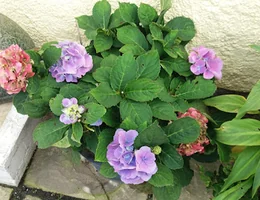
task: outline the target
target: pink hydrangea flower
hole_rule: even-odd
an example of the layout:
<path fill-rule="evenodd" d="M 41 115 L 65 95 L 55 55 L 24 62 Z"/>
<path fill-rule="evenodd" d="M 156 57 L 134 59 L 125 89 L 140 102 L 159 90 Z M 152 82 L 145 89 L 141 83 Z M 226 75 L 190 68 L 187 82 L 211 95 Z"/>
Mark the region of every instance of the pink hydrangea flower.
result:
<path fill-rule="evenodd" d="M 206 79 L 211 79 L 214 77 L 217 79 L 221 79 L 222 77 L 222 72 L 223 64 L 222 60 L 218 57 L 216 55 L 214 51 L 214 50 L 206 48 L 202 46 L 194 48 L 193 48 L 189 56 L 189 62 L 192 63 L 190 70 L 196 75 L 204 74 L 203 75 L 203 77 Z"/>
<path fill-rule="evenodd" d="M 181 145 L 177 149 L 180 155 L 190 156 L 196 153 L 204 153 L 205 149 L 204 147 L 210 143 L 210 142 L 206 135 L 208 119 L 200 112 L 196 109 L 191 107 L 191 108 L 188 109 L 188 111 L 182 114 L 180 113 L 178 117 L 179 118 L 190 117 L 196 119 L 200 125 L 200 134 L 197 140 L 191 143 L 187 144 L 179 144 Z"/>
<path fill-rule="evenodd" d="M 110 143 L 107 148 L 108 149 L 106 157 L 107 157 L 109 163 L 120 176 L 121 180 L 122 181 L 127 184 L 139 184 L 149 180 L 152 176 L 152 175 L 156 173 L 158 169 L 155 161 L 156 159 L 155 154 L 152 152 L 150 147 L 144 146 L 138 150 L 134 150 L 134 141 L 138 134 L 138 131 L 132 130 L 126 131 L 122 129 L 117 129 L 114 138 L 113 142 Z"/>
<path fill-rule="evenodd" d="M 0 52 L 0 86 L 6 90 L 8 94 L 16 94 L 20 92 L 20 91 L 24 91 L 25 92 L 27 86 L 28 78 L 34 76 L 34 72 L 32 71 L 32 67 L 30 59 L 30 56 L 17 45 L 12 45 L 6 49 L 5 50 Z"/>

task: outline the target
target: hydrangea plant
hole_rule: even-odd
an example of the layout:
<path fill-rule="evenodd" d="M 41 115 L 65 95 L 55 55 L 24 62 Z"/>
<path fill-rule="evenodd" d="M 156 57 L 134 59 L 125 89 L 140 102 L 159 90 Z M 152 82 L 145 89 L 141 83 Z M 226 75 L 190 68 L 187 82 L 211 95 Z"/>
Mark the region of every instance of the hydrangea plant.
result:
<path fill-rule="evenodd" d="M 80 28 L 84 29 L 90 44 L 84 48 L 81 44 L 69 41 L 45 43 L 40 49 L 26 51 L 30 57 L 33 71 L 23 75 L 26 84 L 21 87 L 23 91 L 15 90 L 14 104 L 18 112 L 37 118 L 52 112 L 52 118 L 41 123 L 34 130 L 33 137 L 39 148 L 47 148 L 51 146 L 71 149 L 73 157 L 79 160 L 81 151 L 87 149 L 93 153 L 96 161 L 101 163 L 100 173 L 106 177 L 111 178 L 119 176 L 122 182 L 129 184 L 139 184 L 144 183 L 150 186 L 157 200 L 178 199 L 182 187 L 186 186 L 191 180 L 193 173 L 189 166 L 190 157 L 197 159 L 216 152 L 216 146 L 207 130 L 213 131 L 206 108 L 202 100 L 213 95 L 216 90 L 214 79 L 220 79 L 223 63 L 213 50 L 202 46 L 194 48 L 189 55 L 184 47 L 195 35 L 195 28 L 192 20 L 185 17 L 177 17 L 165 22 L 164 15 L 170 7 L 170 1 L 161 1 L 162 5 L 160 14 L 150 5 L 141 3 L 139 7 L 130 3 L 119 3 L 119 7 L 111 15 L 111 6 L 107 0 L 101 0 L 94 5 L 91 16 L 85 15 L 76 18 Z M 11 62 L 9 69 L 2 63 L 6 58 L 1 60 L 0 70 L 7 71 L 18 65 Z M 27 55 L 25 64 L 30 65 Z"/>

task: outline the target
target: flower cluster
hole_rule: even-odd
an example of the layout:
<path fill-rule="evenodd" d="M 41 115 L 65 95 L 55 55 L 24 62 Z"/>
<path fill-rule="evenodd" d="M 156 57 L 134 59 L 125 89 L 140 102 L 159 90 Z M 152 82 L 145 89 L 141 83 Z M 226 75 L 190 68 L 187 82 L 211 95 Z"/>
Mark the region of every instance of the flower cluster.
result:
<path fill-rule="evenodd" d="M 86 73 L 92 69 L 93 65 L 92 57 L 88 54 L 83 46 L 75 42 L 72 42 L 67 41 L 63 42 L 59 42 L 57 46 L 57 47 L 61 48 L 62 52 L 61 53 L 61 57 L 58 62 L 51 67 L 49 71 L 51 72 L 53 78 L 55 78 L 57 82 L 64 82 L 62 81 L 71 82 L 78 82 L 78 78 L 80 78 L 86 74 Z"/>
<path fill-rule="evenodd" d="M 0 86 L 6 90 L 8 94 L 16 94 L 20 92 L 20 91 L 24 91 L 25 92 L 27 86 L 28 78 L 34 76 L 34 72 L 32 71 L 32 67 L 30 59 L 30 56 L 17 45 L 12 45 L 6 49 L 5 50 L 0 52 Z"/>
<path fill-rule="evenodd" d="M 188 111 L 182 114 L 179 114 L 178 118 L 190 117 L 196 119 L 197 121 L 200 125 L 200 135 L 197 140 L 191 143 L 187 144 L 180 144 L 179 148 L 177 149 L 179 153 L 179 154 L 183 155 L 190 156 L 196 153 L 204 153 L 205 149 L 204 150 L 204 146 L 209 144 L 210 142 L 206 135 L 208 119 L 201 113 L 196 109 L 194 108 L 189 108 Z"/>
<path fill-rule="evenodd" d="M 75 123 L 81 118 L 81 114 L 85 112 L 85 107 L 81 105 L 78 105 L 78 102 L 76 98 L 70 98 L 72 99 L 65 98 L 62 100 L 62 104 L 64 108 L 62 110 L 63 114 L 60 115 L 60 121 L 65 124 L 71 124 Z"/>
<path fill-rule="evenodd" d="M 151 151 L 150 147 L 144 146 L 138 150 L 134 150 L 134 141 L 138 134 L 138 132 L 134 130 L 125 131 L 122 129 L 117 129 L 114 136 L 113 142 L 110 143 L 107 148 L 108 149 L 107 154 L 107 158 L 109 163 L 120 176 L 122 181 L 127 184 L 139 184 L 149 180 L 152 176 L 152 175 L 156 173 L 158 169 L 155 160 L 156 160 L 155 156 Z"/>
<path fill-rule="evenodd" d="M 223 64 L 222 60 L 218 57 L 216 55 L 214 51 L 214 50 L 206 48 L 202 46 L 191 49 L 194 50 L 190 53 L 189 58 L 189 62 L 192 63 L 190 70 L 196 75 L 204 74 L 203 75 L 203 77 L 206 79 L 211 79 L 214 77 L 217 79 L 221 79 L 222 77 L 222 72 Z"/>

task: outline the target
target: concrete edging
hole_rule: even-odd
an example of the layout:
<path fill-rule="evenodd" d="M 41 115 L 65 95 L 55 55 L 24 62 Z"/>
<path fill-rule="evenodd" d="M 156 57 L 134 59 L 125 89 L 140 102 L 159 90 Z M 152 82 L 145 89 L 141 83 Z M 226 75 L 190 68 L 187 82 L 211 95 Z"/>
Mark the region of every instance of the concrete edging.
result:
<path fill-rule="evenodd" d="M 34 151 L 36 146 L 32 139 L 32 133 L 35 127 L 40 121 L 40 119 L 31 119 L 26 115 L 24 115 L 17 113 L 16 108 L 12 105 L 11 109 L 7 115 L 5 120 L 0 128 L 0 183 L 12 186 L 18 186 L 19 183 L 30 160 Z"/>

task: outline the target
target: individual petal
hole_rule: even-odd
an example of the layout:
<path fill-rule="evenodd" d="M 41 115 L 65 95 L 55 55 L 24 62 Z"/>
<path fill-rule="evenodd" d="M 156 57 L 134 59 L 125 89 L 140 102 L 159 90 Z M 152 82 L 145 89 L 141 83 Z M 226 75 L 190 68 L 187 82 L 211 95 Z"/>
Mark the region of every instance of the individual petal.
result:
<path fill-rule="evenodd" d="M 195 75 L 198 75 L 204 73 L 206 69 L 205 64 L 206 63 L 202 60 L 199 60 L 191 66 L 190 69 Z"/>
<path fill-rule="evenodd" d="M 136 137 L 137 137 L 138 133 L 138 132 L 134 130 L 130 130 L 126 132 L 119 137 L 119 141 L 120 145 L 124 148 L 125 147 L 132 146 Z"/>
<path fill-rule="evenodd" d="M 207 69 L 203 74 L 203 78 L 206 79 L 211 79 L 215 76 L 214 75 L 211 71 Z"/>
<path fill-rule="evenodd" d="M 70 100 L 72 99 L 66 98 L 65 97 L 62 101 L 62 105 L 67 108 L 68 107 L 69 107 L 74 103 Z"/>
<path fill-rule="evenodd" d="M 59 119 L 60 119 L 61 122 L 65 124 L 72 124 L 72 121 L 69 116 L 65 115 L 66 114 L 61 114 Z"/>
<path fill-rule="evenodd" d="M 139 171 L 149 173 L 153 173 L 157 167 L 155 160 L 156 160 L 155 155 L 151 152 L 151 148 L 146 146 L 144 146 L 139 149 L 140 150 L 135 151 L 136 165 L 136 170 Z"/>

